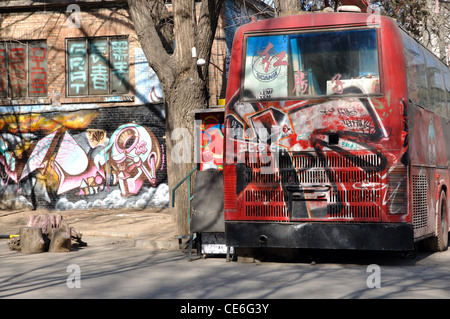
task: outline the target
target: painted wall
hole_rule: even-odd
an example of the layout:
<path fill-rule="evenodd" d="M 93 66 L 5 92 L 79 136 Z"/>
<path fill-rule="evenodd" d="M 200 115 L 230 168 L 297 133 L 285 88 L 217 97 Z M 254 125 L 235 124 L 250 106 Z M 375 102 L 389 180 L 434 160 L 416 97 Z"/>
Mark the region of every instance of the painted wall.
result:
<path fill-rule="evenodd" d="M 165 204 L 168 200 L 165 145 L 164 114 L 162 103 L 163 96 L 160 84 L 154 72 L 149 67 L 138 40 L 126 3 L 122 1 L 93 1 L 70 4 L 46 3 L 44 7 L 33 6 L 32 11 L 26 12 L 29 8 L 14 2 L 4 5 L 0 14 L 0 38 L 14 43 L 39 42 L 45 50 L 31 50 L 33 58 L 29 66 L 40 72 L 35 84 L 39 89 L 39 95 L 16 99 L 0 94 L 0 209 L 43 207 L 59 209 L 102 207 L 107 208 L 129 206 L 145 207 L 156 204 Z M 248 21 L 256 11 L 238 1 L 228 0 L 222 9 L 212 51 L 210 67 L 210 103 L 214 106 L 225 94 L 226 48 L 232 39 L 236 25 Z M 99 76 L 105 65 L 102 61 L 104 50 L 100 39 L 115 37 L 128 40 L 128 48 L 121 52 L 118 62 L 129 61 L 129 67 L 124 73 L 130 89 L 128 94 L 106 95 L 81 95 L 81 88 L 90 87 L 81 83 L 86 77 L 95 91 L 104 86 L 104 77 Z M 71 44 L 80 46 L 80 40 L 88 38 L 97 41 L 93 48 L 89 39 L 87 44 L 94 52 L 91 68 L 84 68 L 79 62 L 84 54 L 75 47 L 70 53 Z M 4 75 L 2 62 L 7 59 L 0 44 L 0 75 Z M 87 73 L 71 73 L 67 70 L 72 66 L 75 71 L 82 71 Z M 0 89 L 4 82 L 0 77 Z M 41 61 L 45 53 L 46 61 Z M 111 47 L 113 54 L 116 47 Z"/>
<path fill-rule="evenodd" d="M 224 112 L 209 112 L 207 113 L 201 113 L 196 115 L 196 122 L 200 123 L 199 132 L 199 140 L 195 142 L 198 143 L 199 157 L 199 170 L 223 170 L 223 154 L 224 132 Z"/>
<path fill-rule="evenodd" d="M 79 208 L 78 209 L 122 207 L 130 207 L 143 208 L 149 205 L 158 204 L 168 204 L 153 196 L 159 186 L 159 196 L 167 192 L 166 177 L 164 130 L 164 120 L 160 104 L 134 107 L 132 112 L 123 107 L 55 113 L 33 113 L 22 115 L 10 115 L 0 117 L 0 162 L 2 203 L 0 209 L 42 207 L 61 209 Z"/>
<path fill-rule="evenodd" d="M 46 50 L 30 50 L 30 68 L 45 67 L 45 76 L 39 79 L 40 83 L 45 80 L 45 84 L 40 87 L 41 94 L 18 98 L 0 94 L 0 209 L 19 209 L 38 208 L 61 209 L 119 208 L 126 207 L 141 209 L 150 206 L 168 205 L 168 194 L 165 151 L 165 118 L 162 103 L 162 91 L 159 81 L 149 67 L 136 36 L 126 4 L 98 6 L 80 4 L 71 15 L 69 8 L 49 4 L 44 11 L 39 8 L 32 12 L 26 12 L 9 7 L 0 15 L 0 37 L 10 43 L 25 45 L 29 43 L 38 44 Z M 87 38 L 98 39 L 104 37 L 125 39 L 121 48 L 120 61 L 129 61 L 124 79 L 129 87 L 129 92 L 115 95 L 96 95 L 70 96 L 67 91 L 70 77 L 68 71 L 70 67 L 81 68 L 68 53 L 68 39 L 76 39 L 77 43 Z M 99 80 L 89 73 L 77 78 L 77 82 L 86 79 Z M 15 55 L 0 57 L 0 62 L 8 59 L 10 66 Z M 89 57 L 99 61 L 100 55 Z M 36 55 L 39 59 L 39 66 L 35 64 Z M 93 82 L 94 90 L 99 82 Z M 0 64 L 0 73 L 4 73 Z M 112 47 L 111 56 L 115 53 Z"/>

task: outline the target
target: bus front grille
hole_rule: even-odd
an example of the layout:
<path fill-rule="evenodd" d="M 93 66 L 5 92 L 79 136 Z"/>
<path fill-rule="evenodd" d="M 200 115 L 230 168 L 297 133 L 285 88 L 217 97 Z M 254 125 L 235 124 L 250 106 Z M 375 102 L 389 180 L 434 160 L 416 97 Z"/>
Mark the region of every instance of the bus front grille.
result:
<path fill-rule="evenodd" d="M 257 156 L 251 155 L 246 157 L 246 172 L 245 177 L 247 186 L 244 195 L 244 210 L 246 219 L 255 220 L 271 220 L 284 221 L 308 219 L 329 220 L 339 219 L 357 221 L 379 221 L 381 217 L 382 180 L 379 172 L 382 170 L 383 159 L 380 154 L 343 155 L 337 154 L 326 154 L 322 156 L 312 153 L 299 153 L 285 155 L 279 154 L 276 165 L 271 165 L 275 168 L 268 174 L 263 168 L 270 162 L 266 160 L 260 161 Z"/>

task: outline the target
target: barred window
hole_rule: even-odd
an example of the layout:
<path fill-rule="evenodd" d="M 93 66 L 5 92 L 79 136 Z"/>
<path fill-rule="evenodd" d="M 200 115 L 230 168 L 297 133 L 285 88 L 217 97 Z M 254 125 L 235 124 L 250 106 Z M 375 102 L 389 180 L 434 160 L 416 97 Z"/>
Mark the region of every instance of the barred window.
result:
<path fill-rule="evenodd" d="M 47 46 L 46 41 L 15 41 L 13 42 L 0 42 L 0 98 L 8 98 L 15 99 L 23 97 L 46 97 L 48 92 L 47 71 Z"/>
<path fill-rule="evenodd" d="M 129 94 L 129 43 L 128 38 L 122 37 L 108 37 L 106 38 L 97 38 L 67 39 L 67 62 L 66 66 L 67 72 L 67 88 L 68 96 L 113 95 Z"/>

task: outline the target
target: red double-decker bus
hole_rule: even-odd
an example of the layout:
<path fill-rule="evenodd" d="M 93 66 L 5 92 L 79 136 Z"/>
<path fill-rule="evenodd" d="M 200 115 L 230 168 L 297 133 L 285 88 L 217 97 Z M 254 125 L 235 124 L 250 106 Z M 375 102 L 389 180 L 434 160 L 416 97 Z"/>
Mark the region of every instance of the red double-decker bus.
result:
<path fill-rule="evenodd" d="M 364 13 L 332 12 L 288 16 L 250 23 L 239 28 L 235 34 L 229 70 L 225 116 L 224 207 L 226 242 L 231 247 L 267 247 L 412 251 L 416 242 L 424 240 L 433 251 L 447 250 L 449 225 L 448 218 L 449 170 L 450 148 L 446 142 L 450 141 L 450 69 L 408 34 L 392 18 Z"/>

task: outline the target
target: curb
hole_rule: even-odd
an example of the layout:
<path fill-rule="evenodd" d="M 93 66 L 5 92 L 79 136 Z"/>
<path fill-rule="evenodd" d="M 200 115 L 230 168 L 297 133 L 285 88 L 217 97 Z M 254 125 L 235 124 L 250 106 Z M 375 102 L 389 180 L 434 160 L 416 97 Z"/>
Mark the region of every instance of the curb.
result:
<path fill-rule="evenodd" d="M 88 232 L 82 232 L 82 240 L 84 236 L 91 237 L 108 237 L 128 239 L 132 241 L 132 247 L 143 248 L 153 250 L 179 250 L 179 245 L 177 240 L 175 238 L 173 241 L 163 240 L 159 240 L 152 238 L 147 238 L 141 234 L 133 234 L 122 232 Z"/>
<path fill-rule="evenodd" d="M 113 233 L 109 232 L 87 231 L 85 232 L 81 232 L 83 238 L 83 236 L 98 237 L 113 237 L 124 238 L 128 238 L 128 239 L 136 237 L 138 235 L 119 232 L 115 232 Z"/>
<path fill-rule="evenodd" d="M 172 242 L 173 241 L 156 240 L 149 238 L 135 238 L 134 241 L 134 247 L 141 248 L 157 250 L 179 250 L 179 245 L 177 241 L 175 240 Z"/>

